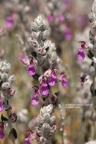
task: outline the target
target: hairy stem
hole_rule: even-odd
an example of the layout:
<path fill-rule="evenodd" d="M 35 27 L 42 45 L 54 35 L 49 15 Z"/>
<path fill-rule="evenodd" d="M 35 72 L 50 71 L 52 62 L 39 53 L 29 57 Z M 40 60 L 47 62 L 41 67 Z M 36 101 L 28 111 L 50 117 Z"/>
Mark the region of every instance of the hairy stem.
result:
<path fill-rule="evenodd" d="M 62 144 L 64 144 L 64 117 L 63 112 L 61 106 L 61 104 L 58 104 L 59 109 L 60 113 L 61 121 L 61 125 L 62 137 Z"/>

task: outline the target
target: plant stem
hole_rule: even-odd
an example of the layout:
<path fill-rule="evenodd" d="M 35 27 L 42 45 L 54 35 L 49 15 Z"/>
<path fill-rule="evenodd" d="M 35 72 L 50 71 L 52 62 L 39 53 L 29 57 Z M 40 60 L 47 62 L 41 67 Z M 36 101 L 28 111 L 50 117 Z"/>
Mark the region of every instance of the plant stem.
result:
<path fill-rule="evenodd" d="M 6 111 L 8 119 L 8 122 L 10 130 L 12 129 L 12 123 L 11 123 L 9 118 L 10 114 L 10 109 Z M 7 96 L 5 96 L 5 102 L 7 102 Z M 12 140 L 12 143 L 15 144 L 15 140 Z M 9 107 L 10 107 L 10 106 L 9 105 Z"/>
<path fill-rule="evenodd" d="M 64 117 L 63 112 L 61 106 L 61 104 L 58 104 L 59 109 L 60 113 L 61 121 L 61 125 L 62 137 L 62 144 L 64 144 Z"/>

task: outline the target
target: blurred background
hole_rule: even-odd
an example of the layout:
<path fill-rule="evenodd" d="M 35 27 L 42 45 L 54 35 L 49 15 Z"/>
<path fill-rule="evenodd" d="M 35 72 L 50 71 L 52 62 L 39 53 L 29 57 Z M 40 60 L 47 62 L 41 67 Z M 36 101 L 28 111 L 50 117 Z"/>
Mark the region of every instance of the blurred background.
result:
<path fill-rule="evenodd" d="M 65 114 L 65 144 L 83 144 L 85 140 L 84 136 L 86 131 L 84 130 L 85 126 L 82 120 L 82 108 L 79 109 L 75 108 L 64 108 L 64 104 L 69 103 L 74 103 L 74 100 L 81 94 L 77 94 L 80 92 L 80 73 L 85 70 L 87 63 L 86 61 L 82 62 L 78 62 L 77 57 L 78 49 L 81 45 L 77 41 L 89 41 L 89 33 L 90 27 L 88 19 L 88 14 L 90 13 L 93 1 L 94 0 L 8 0 L 0 0 L 0 29 L 4 28 L 7 32 L 4 36 L 0 37 L 0 59 L 6 59 L 12 66 L 11 70 L 11 74 L 15 74 L 16 80 L 14 84 L 14 88 L 16 89 L 16 93 L 14 97 L 11 101 L 12 108 L 18 115 L 18 120 L 16 124 L 16 128 L 18 133 L 18 137 L 17 144 L 24 144 L 24 138 L 26 134 L 26 130 L 29 126 L 32 129 L 34 129 L 35 118 L 38 116 L 41 105 L 35 107 L 30 104 L 31 95 L 32 91 L 32 86 L 37 84 L 37 82 L 29 76 L 26 69 L 20 61 L 20 56 L 24 48 L 22 48 L 18 40 L 18 34 L 25 43 L 26 39 L 30 30 L 30 24 L 32 20 L 39 15 L 43 16 L 48 20 L 51 30 L 50 38 L 55 44 L 57 48 L 57 52 L 59 56 L 62 60 L 68 76 L 69 81 L 69 85 L 67 89 L 63 88 L 62 87 L 61 96 L 59 99 Z M 57 106 L 54 112 L 57 118 L 56 122 L 57 124 L 57 130 L 52 143 L 55 144 L 62 144 L 61 132 L 60 131 L 60 114 Z M 4 139 L 0 144 L 4 144 L 11 143 L 11 142 L 6 135 Z M 58 90 L 54 86 L 54 91 Z M 92 124 L 92 120 L 87 122 Z M 6 134 L 7 136 L 8 129 L 6 129 Z M 4 115 L 7 114 L 3 111 Z"/>

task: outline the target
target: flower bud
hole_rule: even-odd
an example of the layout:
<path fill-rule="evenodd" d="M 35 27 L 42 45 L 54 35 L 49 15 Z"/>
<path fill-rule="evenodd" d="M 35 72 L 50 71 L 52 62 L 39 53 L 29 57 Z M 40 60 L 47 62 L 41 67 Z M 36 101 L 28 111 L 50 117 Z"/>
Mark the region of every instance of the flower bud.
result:
<path fill-rule="evenodd" d="M 4 82 L 2 85 L 2 89 L 9 89 L 10 87 L 10 83 L 8 82 Z"/>
<path fill-rule="evenodd" d="M 8 81 L 10 84 L 14 82 L 15 80 L 15 76 L 13 75 L 9 77 Z"/>

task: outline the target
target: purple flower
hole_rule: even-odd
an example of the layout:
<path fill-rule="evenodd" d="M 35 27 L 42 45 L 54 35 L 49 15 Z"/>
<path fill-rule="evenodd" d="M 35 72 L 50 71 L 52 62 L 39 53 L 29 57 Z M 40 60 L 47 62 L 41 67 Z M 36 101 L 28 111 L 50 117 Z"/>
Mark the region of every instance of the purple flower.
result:
<path fill-rule="evenodd" d="M 48 85 L 50 86 L 54 86 L 56 83 L 56 79 L 57 79 L 55 75 L 53 74 L 51 74 L 48 78 Z"/>
<path fill-rule="evenodd" d="M 28 69 L 28 74 L 32 76 L 36 74 L 36 72 L 35 68 L 33 64 L 31 64 L 27 67 Z"/>
<path fill-rule="evenodd" d="M 64 32 L 64 37 L 66 40 L 70 40 L 72 36 L 71 29 L 68 27 L 67 27 Z"/>
<path fill-rule="evenodd" d="M 33 94 L 32 97 L 31 104 L 35 106 L 37 106 L 39 103 L 39 99 L 37 94 Z"/>
<path fill-rule="evenodd" d="M 0 98 L 0 112 L 2 112 L 4 108 L 3 103 L 1 99 L 1 95 Z"/>
<path fill-rule="evenodd" d="M 27 137 L 25 139 L 26 144 L 32 144 L 30 141 L 30 139 L 31 138 Z"/>
<path fill-rule="evenodd" d="M 67 88 L 68 86 L 68 81 L 66 77 L 67 77 L 65 73 L 66 72 L 61 72 L 60 75 L 59 74 L 57 78 L 60 82 L 61 80 L 62 85 Z"/>
<path fill-rule="evenodd" d="M 31 103 L 32 105 L 37 106 L 39 103 L 39 97 L 38 99 L 39 93 L 39 88 L 36 86 L 34 87 L 35 89 L 34 88 L 35 92 L 32 96 Z"/>
<path fill-rule="evenodd" d="M 65 19 L 63 14 L 61 14 L 58 19 L 59 22 L 63 22 L 64 20 Z"/>
<path fill-rule="evenodd" d="M 79 25 L 80 26 L 83 28 L 87 26 L 88 22 L 86 15 L 81 15 L 77 18 L 77 22 Z"/>
<path fill-rule="evenodd" d="M 4 123 L 2 122 L 0 122 L 0 131 L 2 131 L 3 130 L 4 132 Z"/>
<path fill-rule="evenodd" d="M 28 138 L 27 136 L 25 139 L 26 144 L 32 144 L 32 142 L 30 142 L 34 139 L 35 139 L 36 136 L 35 133 L 34 134 L 31 130 L 27 130 L 28 134 Z"/>
<path fill-rule="evenodd" d="M 25 60 L 25 56 L 23 52 L 21 55 L 20 53 L 19 60 L 22 61 L 23 61 L 24 58 Z"/>
<path fill-rule="evenodd" d="M 54 18 L 54 15 L 52 14 L 51 13 L 48 17 L 48 21 L 51 22 L 53 22 Z"/>
<path fill-rule="evenodd" d="M 78 53 L 78 60 L 80 61 L 84 60 L 85 56 L 84 50 L 81 48 L 79 48 Z"/>
<path fill-rule="evenodd" d="M 68 80 L 63 77 L 62 78 L 62 85 L 67 88 L 68 86 Z"/>
<path fill-rule="evenodd" d="M 34 75 L 36 74 L 36 70 L 34 64 L 34 60 L 35 60 L 31 55 L 29 58 L 30 63 L 27 67 L 29 75 L 33 76 Z"/>
<path fill-rule="evenodd" d="M 87 47 L 86 42 L 84 41 L 79 41 L 80 45 L 81 43 L 81 47 L 84 51 Z"/>
<path fill-rule="evenodd" d="M 5 135 L 4 136 L 4 131 L 0 131 L 0 140 L 4 140 L 3 139 Z"/>
<path fill-rule="evenodd" d="M 47 86 L 45 87 L 41 85 L 40 92 L 41 94 L 45 96 L 49 94 L 49 90 Z"/>
<path fill-rule="evenodd" d="M 56 75 L 57 69 L 56 68 L 52 68 L 51 71 L 50 75 L 47 80 L 49 86 L 54 86 L 56 83 L 57 79 Z"/>
<path fill-rule="evenodd" d="M 78 56 L 77 56 L 79 61 L 80 61 L 84 60 L 85 56 L 84 50 L 87 48 L 86 42 L 84 41 L 79 41 L 80 44 L 81 42 L 81 48 L 79 48 L 78 52 Z"/>
<path fill-rule="evenodd" d="M 64 0 L 64 4 L 68 6 L 69 5 L 71 1 L 69 0 Z"/>
<path fill-rule="evenodd" d="M 45 76 L 42 78 L 42 83 L 40 89 L 40 93 L 45 96 L 49 94 L 49 91 L 47 81 L 47 80 Z"/>
<path fill-rule="evenodd" d="M 1 141 L 4 137 L 4 123 L 2 122 L 0 122 L 0 139 Z"/>
<path fill-rule="evenodd" d="M 6 27 L 8 28 L 12 28 L 13 26 L 14 20 L 13 19 L 13 15 L 9 15 L 6 20 Z"/>

